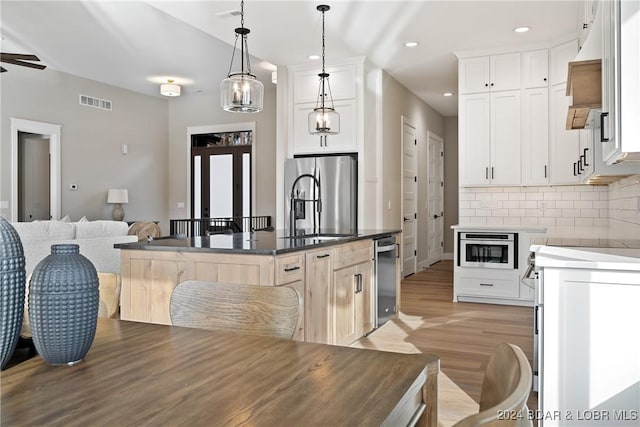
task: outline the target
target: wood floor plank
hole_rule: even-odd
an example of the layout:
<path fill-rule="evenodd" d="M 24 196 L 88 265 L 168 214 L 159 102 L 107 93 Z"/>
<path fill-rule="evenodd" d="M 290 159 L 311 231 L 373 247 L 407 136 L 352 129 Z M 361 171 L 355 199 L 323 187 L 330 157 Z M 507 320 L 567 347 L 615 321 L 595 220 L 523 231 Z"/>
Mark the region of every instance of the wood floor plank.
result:
<path fill-rule="evenodd" d="M 365 338 L 358 341 L 357 346 L 392 351 L 435 353 L 441 358 L 441 371 L 458 387 L 478 403 L 485 369 L 491 354 L 499 343 L 508 342 L 519 346 L 531 362 L 533 357 L 533 308 L 527 307 L 458 302 L 453 304 L 453 261 L 442 261 L 402 280 L 401 287 L 402 311 L 398 318 L 388 323 Z M 532 392 L 528 405 L 530 409 L 537 405 L 537 393 Z"/>

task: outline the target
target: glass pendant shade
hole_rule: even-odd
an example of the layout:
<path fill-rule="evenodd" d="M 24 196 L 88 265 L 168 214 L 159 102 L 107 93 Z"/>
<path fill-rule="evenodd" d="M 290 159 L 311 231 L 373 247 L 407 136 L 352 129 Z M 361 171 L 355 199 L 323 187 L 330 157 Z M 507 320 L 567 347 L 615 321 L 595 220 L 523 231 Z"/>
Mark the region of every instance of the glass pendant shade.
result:
<path fill-rule="evenodd" d="M 331 9 L 326 5 L 319 5 L 316 9 L 322 13 L 322 72 L 318 74 L 319 80 L 319 86 L 316 107 L 308 116 L 308 130 L 310 134 L 322 136 L 325 135 L 334 135 L 340 133 L 340 116 L 335 110 L 329 82 L 329 74 L 325 69 L 325 12 Z M 328 100 L 327 105 L 324 102 Z"/>
<path fill-rule="evenodd" d="M 220 87 L 221 93 L 221 102 L 222 108 L 226 111 L 233 112 L 252 113 L 261 111 L 263 107 L 264 88 L 262 82 L 256 79 L 254 75 L 246 73 L 229 74 L 229 77 L 223 80 Z"/>
<path fill-rule="evenodd" d="M 308 114 L 309 133 L 315 135 L 334 135 L 340 133 L 340 117 L 334 108 L 326 107 L 318 107 Z"/>

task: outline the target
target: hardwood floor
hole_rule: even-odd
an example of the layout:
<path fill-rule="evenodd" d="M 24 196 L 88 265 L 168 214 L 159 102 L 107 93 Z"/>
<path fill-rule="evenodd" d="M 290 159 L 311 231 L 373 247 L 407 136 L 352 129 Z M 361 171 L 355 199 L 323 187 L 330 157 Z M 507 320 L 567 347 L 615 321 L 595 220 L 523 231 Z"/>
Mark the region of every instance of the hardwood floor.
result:
<path fill-rule="evenodd" d="M 407 278 L 402 281 L 401 292 L 402 312 L 398 318 L 384 325 L 369 336 L 358 341 L 357 346 L 392 351 L 433 353 L 441 357 L 441 371 L 474 401 L 478 403 L 486 364 L 496 345 L 505 341 L 520 346 L 531 362 L 533 353 L 533 308 L 500 305 L 469 303 L 453 303 L 453 261 L 442 261 Z M 528 405 L 531 409 L 536 407 L 536 393 L 532 392 Z"/>

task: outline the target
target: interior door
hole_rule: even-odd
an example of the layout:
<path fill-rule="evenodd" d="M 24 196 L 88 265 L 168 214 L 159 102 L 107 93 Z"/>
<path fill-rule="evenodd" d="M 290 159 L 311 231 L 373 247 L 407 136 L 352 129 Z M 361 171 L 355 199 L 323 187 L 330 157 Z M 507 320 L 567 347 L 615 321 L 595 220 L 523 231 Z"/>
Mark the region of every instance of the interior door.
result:
<path fill-rule="evenodd" d="M 403 278 L 416 272 L 417 249 L 416 233 L 417 227 L 417 142 L 416 129 L 403 119 L 402 134 L 403 155 L 402 170 L 402 192 L 403 196 L 402 205 L 403 220 L 402 223 L 403 249 L 402 253 L 403 265 L 402 272 Z"/>
<path fill-rule="evenodd" d="M 441 260 L 443 256 L 444 200 L 444 172 L 443 168 L 444 152 L 443 142 L 442 138 L 428 131 L 428 192 L 427 196 L 428 212 L 429 215 L 427 219 L 428 229 L 427 235 L 428 245 L 427 263 L 431 265 Z"/>
<path fill-rule="evenodd" d="M 45 135 L 19 132 L 18 155 L 19 172 L 18 193 L 18 221 L 47 220 L 51 218 L 50 191 L 50 168 L 49 137 Z"/>

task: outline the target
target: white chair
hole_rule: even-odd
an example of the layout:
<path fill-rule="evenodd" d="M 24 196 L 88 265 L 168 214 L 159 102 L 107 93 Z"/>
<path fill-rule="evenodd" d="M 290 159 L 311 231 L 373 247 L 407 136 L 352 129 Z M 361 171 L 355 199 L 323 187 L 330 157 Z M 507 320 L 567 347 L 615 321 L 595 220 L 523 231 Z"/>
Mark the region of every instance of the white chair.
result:
<path fill-rule="evenodd" d="M 498 345 L 491 356 L 485 371 L 481 393 L 479 408 L 479 413 L 467 417 L 456 423 L 454 427 L 501 426 L 532 426 L 526 405 L 532 387 L 532 373 L 530 365 L 525 355 L 519 347 L 511 344 L 502 343 Z"/>
<path fill-rule="evenodd" d="M 173 291 L 170 302 L 170 314 L 172 325 L 206 329 L 223 330 L 291 339 L 296 329 L 299 308 L 298 293 L 290 287 L 260 286 L 198 281 L 186 281 L 179 284 Z"/>

